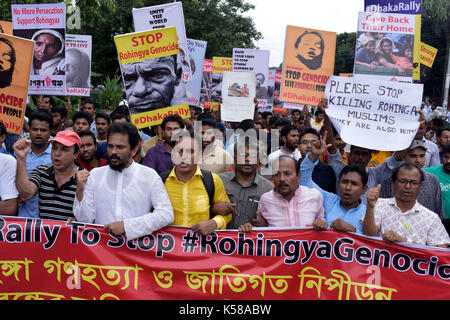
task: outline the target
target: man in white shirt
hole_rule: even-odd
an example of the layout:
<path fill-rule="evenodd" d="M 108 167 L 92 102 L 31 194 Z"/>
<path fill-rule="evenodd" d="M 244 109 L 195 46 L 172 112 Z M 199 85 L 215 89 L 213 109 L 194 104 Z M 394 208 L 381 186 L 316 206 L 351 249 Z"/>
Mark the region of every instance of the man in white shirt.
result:
<path fill-rule="evenodd" d="M 299 132 L 297 128 L 290 124 L 285 126 L 281 130 L 281 139 L 284 145 L 280 149 L 273 152 L 268 156 L 268 164 L 269 168 L 272 168 L 272 165 L 276 159 L 283 155 L 289 156 L 293 158 L 298 161 L 301 157 L 301 153 L 298 149 L 299 143 Z"/>
<path fill-rule="evenodd" d="M 166 190 L 160 177 L 153 169 L 133 162 L 133 155 L 138 151 L 140 138 L 137 128 L 129 123 L 116 123 L 109 128 L 107 138 L 107 150 L 110 161 L 108 166 L 95 168 L 90 172 L 84 170 L 77 173 L 77 191 L 74 206 L 74 215 L 78 221 L 91 223 L 104 224 L 105 229 L 115 235 L 125 235 L 130 240 L 149 234 L 172 223 L 174 218 L 172 206 Z"/>
<path fill-rule="evenodd" d="M 19 194 L 15 186 L 16 160 L 12 156 L 5 154 L 0 153 L 0 211 L 0 215 L 6 215 L 13 216 L 17 215 L 17 199 Z"/>

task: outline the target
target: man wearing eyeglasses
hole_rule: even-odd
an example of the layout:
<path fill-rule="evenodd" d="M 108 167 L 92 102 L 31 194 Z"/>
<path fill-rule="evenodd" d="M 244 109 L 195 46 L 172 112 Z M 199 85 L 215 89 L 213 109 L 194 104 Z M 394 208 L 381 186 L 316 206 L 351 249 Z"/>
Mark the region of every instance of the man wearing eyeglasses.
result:
<path fill-rule="evenodd" d="M 426 158 L 426 146 L 424 142 L 416 140 L 414 140 L 404 159 L 404 163 L 408 163 L 414 165 L 422 171 L 424 178 L 417 199 L 418 202 L 426 208 L 438 214 L 441 219 L 444 218 L 444 213 L 441 189 L 440 187 L 439 180 L 432 174 L 422 170 L 424 166 Z M 380 198 L 390 198 L 394 197 L 394 191 L 391 176 L 381 184 L 380 194 Z"/>
<path fill-rule="evenodd" d="M 405 163 L 394 169 L 392 176 L 392 186 L 396 197 L 384 199 L 379 198 L 381 185 L 369 190 L 367 194 L 367 204 L 366 211 L 363 221 L 363 234 L 370 236 L 374 236 L 378 235 L 382 236 L 384 240 L 390 243 L 405 242 L 431 246 L 446 247 L 450 244 L 450 239 L 438 215 L 423 206 L 417 202 L 417 198 L 420 192 L 422 184 L 424 180 L 424 175 L 422 171 L 412 164 Z"/>

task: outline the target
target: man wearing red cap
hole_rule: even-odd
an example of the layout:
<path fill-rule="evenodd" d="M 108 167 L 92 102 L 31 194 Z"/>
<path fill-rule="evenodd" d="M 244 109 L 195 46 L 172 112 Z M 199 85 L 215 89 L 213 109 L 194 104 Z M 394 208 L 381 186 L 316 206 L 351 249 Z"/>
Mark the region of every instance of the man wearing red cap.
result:
<path fill-rule="evenodd" d="M 76 174 L 81 167 L 74 161 L 78 157 L 81 144 L 79 136 L 73 131 L 66 130 L 58 132 L 56 136 L 52 139 L 51 165 L 42 165 L 35 168 L 28 177 L 26 169 L 26 158 L 31 146 L 31 141 L 27 139 L 22 139 L 16 142 L 13 147 L 17 158 L 16 181 L 16 186 L 22 201 L 28 200 L 38 192 L 39 198 L 39 218 L 58 220 L 66 220 L 70 217 L 73 217 L 73 204 L 76 191 Z"/>

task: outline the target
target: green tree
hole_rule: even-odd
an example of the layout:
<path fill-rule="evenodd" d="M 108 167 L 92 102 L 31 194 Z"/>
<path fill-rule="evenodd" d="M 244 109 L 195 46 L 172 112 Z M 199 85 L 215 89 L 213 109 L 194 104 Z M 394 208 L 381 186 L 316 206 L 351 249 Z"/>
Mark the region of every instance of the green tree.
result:
<path fill-rule="evenodd" d="M 350 33 L 342 33 L 337 35 L 336 45 L 335 62 L 335 67 L 334 74 L 338 75 L 341 73 L 352 73 L 353 71 L 355 52 L 356 39 L 356 35 L 355 31 Z"/>

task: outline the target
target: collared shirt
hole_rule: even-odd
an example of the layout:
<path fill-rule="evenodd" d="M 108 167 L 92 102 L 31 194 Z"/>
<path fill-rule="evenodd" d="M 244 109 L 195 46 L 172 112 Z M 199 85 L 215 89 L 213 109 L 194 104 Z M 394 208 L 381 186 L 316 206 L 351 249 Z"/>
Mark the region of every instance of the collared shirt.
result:
<path fill-rule="evenodd" d="M 438 166 L 426 168 L 424 171 L 428 172 L 436 176 L 439 182 L 441 192 L 444 211 L 445 217 L 446 219 L 450 219 L 450 174 L 448 174 L 442 170 L 442 165 L 438 165 Z"/>
<path fill-rule="evenodd" d="M 231 203 L 236 204 L 235 208 L 239 215 L 233 215 L 231 222 L 227 225 L 227 229 L 236 229 L 240 226 L 246 223 L 251 223 L 252 219 L 256 218 L 256 213 L 260 198 L 263 194 L 272 190 L 274 185 L 269 181 L 258 174 L 257 174 L 252 182 L 246 186 L 242 186 L 238 181 L 234 172 L 219 173 L 219 176 L 222 180 Z"/>
<path fill-rule="evenodd" d="M 175 168 L 173 168 L 165 182 L 165 186 L 169 195 L 174 211 L 174 221 L 173 225 L 182 226 L 192 226 L 201 221 L 205 221 L 210 220 L 210 208 L 208 195 L 202 180 L 202 174 L 200 169 L 197 165 L 197 169 L 193 177 L 188 181 L 184 183 L 178 180 L 175 172 Z M 212 173 L 215 189 L 213 203 L 220 202 L 229 202 L 223 183 L 218 175 Z M 226 225 L 231 219 L 231 214 L 225 216 L 217 215 L 212 218 L 216 221 L 218 229 L 225 229 Z"/>
<path fill-rule="evenodd" d="M 341 199 L 337 194 L 335 194 L 324 190 L 317 185 L 312 179 L 312 173 L 319 160 L 317 159 L 315 163 L 312 163 L 309 158 L 309 152 L 301 164 L 301 179 L 300 184 L 317 190 L 323 195 L 323 203 L 325 211 L 325 220 L 329 226 L 337 219 L 339 218 L 355 227 L 356 228 L 356 232 L 362 234 L 362 223 L 361 218 L 365 215 L 366 209 L 366 205 L 361 202 L 357 207 L 349 210 L 344 209 L 340 203 Z"/>
<path fill-rule="evenodd" d="M 55 177 L 55 174 L 53 165 L 41 165 L 32 170 L 29 176 L 29 180 L 35 184 L 38 188 L 39 208 L 39 217 L 44 219 L 59 220 L 65 221 L 68 217 L 73 217 L 73 206 L 76 190 L 76 173 L 62 185 L 58 187 Z M 77 171 L 82 169 L 78 163 L 76 163 L 78 169 Z"/>
<path fill-rule="evenodd" d="M 300 151 L 296 148 L 293 153 L 286 152 L 284 149 L 284 147 L 281 147 L 281 148 L 269 154 L 268 159 L 268 167 L 271 168 L 272 168 L 273 164 L 273 162 L 281 156 L 285 155 L 293 158 L 298 161 L 301 159 L 301 155 Z"/>
<path fill-rule="evenodd" d="M 416 200 L 423 206 L 433 212 L 437 214 L 441 219 L 444 218 L 444 211 L 441 190 L 438 178 L 431 173 L 421 170 L 424 175 L 424 180 L 420 187 L 420 192 Z M 379 196 L 381 198 L 391 198 L 395 196 L 392 184 L 392 178 L 390 177 L 381 184 Z"/>
<path fill-rule="evenodd" d="M 422 141 L 425 145 L 426 148 L 425 163 L 423 167 L 424 168 L 437 166 L 441 164 L 440 153 L 439 147 L 434 143 L 432 141 L 428 140 L 423 137 Z"/>
<path fill-rule="evenodd" d="M 158 173 L 161 173 L 171 169 L 174 167 L 174 163 L 172 162 L 171 153 L 167 151 L 164 141 L 150 149 L 147 153 L 142 163 L 144 165 L 153 169 Z"/>
<path fill-rule="evenodd" d="M 450 239 L 438 215 L 424 207 L 416 201 L 415 205 L 409 210 L 403 213 L 398 206 L 395 198 L 378 199 L 374 209 L 375 224 L 379 229 L 379 236 L 388 231 L 393 231 L 409 240 L 413 243 L 424 245 L 440 245 L 450 243 Z"/>
<path fill-rule="evenodd" d="M 15 185 L 16 167 L 16 159 L 9 155 L 0 153 L 0 201 L 8 200 L 17 198 L 19 194 L 17 190 Z"/>
<path fill-rule="evenodd" d="M 37 167 L 41 165 L 49 165 L 52 163 L 51 158 L 51 154 L 52 144 L 50 143 L 46 150 L 38 156 L 30 149 L 26 159 L 27 173 L 30 176 L 31 171 Z M 18 216 L 22 217 L 39 218 L 39 202 L 38 193 L 30 199 L 20 204 L 20 208 L 18 214 Z"/>
<path fill-rule="evenodd" d="M 323 198 L 319 191 L 303 186 L 298 186 L 293 197 L 290 201 L 285 200 L 279 193 L 273 190 L 262 195 L 259 203 L 258 210 L 268 222 L 269 227 L 305 227 L 308 225 L 312 225 L 316 218 L 324 219 L 324 215 Z"/>
<path fill-rule="evenodd" d="M 130 240 L 149 234 L 166 226 L 173 222 L 173 210 L 166 190 L 159 175 L 152 169 L 133 162 L 129 167 L 122 170 L 122 172 L 111 169 L 109 165 L 92 169 L 86 185 L 81 204 L 75 196 L 74 209 L 74 215 L 78 221 L 101 224 L 103 225 L 118 221 L 123 221 L 126 237 Z"/>
<path fill-rule="evenodd" d="M 212 144 L 208 145 L 202 153 L 202 158 L 199 164 L 199 168 L 210 171 L 217 174 L 229 171 L 230 164 L 233 164 L 233 157 L 226 151 L 222 142 L 218 141 L 214 141 Z"/>

